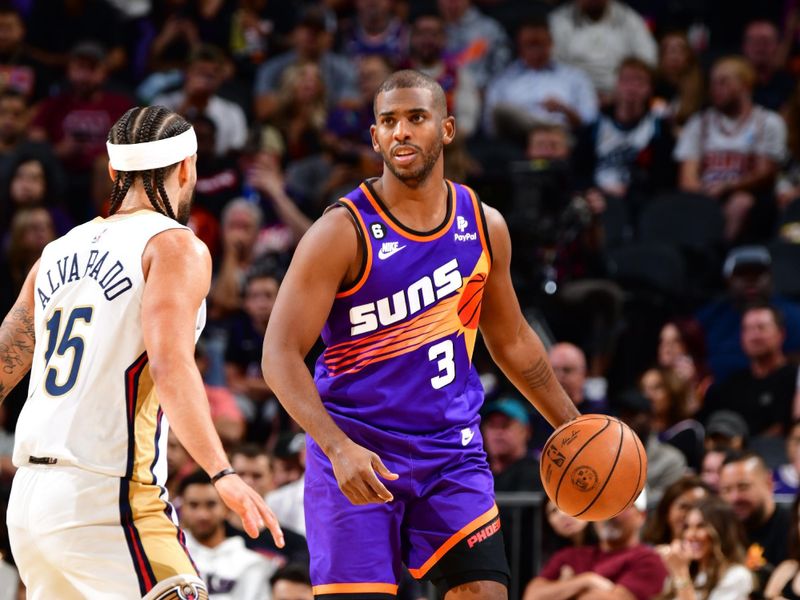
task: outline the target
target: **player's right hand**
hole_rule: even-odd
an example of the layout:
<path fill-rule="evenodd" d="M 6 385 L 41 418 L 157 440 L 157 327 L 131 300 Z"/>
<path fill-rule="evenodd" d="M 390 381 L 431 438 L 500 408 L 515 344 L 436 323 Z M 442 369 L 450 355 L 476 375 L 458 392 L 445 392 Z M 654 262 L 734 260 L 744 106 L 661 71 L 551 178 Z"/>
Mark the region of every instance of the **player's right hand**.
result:
<path fill-rule="evenodd" d="M 362 505 L 372 503 L 385 503 L 393 500 L 393 496 L 379 479 L 378 475 L 384 479 L 395 481 L 399 476 L 388 469 L 377 454 L 349 440 L 345 444 L 330 456 L 332 467 L 340 489 L 353 505 Z"/>
<path fill-rule="evenodd" d="M 260 495 L 242 480 L 238 475 L 232 474 L 221 478 L 215 483 L 215 487 L 224 503 L 240 517 L 246 533 L 252 538 L 258 538 L 261 529 L 265 527 L 269 530 L 277 546 L 281 548 L 285 546 L 284 536 L 276 517 Z"/>

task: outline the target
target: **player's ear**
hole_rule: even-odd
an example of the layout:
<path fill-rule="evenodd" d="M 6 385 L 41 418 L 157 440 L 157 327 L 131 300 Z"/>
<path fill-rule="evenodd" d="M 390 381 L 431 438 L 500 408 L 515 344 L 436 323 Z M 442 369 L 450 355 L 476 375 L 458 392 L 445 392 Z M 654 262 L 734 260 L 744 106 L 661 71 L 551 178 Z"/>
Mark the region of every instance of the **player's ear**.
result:
<path fill-rule="evenodd" d="M 376 125 L 370 125 L 370 133 L 372 144 L 373 149 L 376 153 L 380 153 L 380 147 L 377 141 L 376 132 Z"/>
<path fill-rule="evenodd" d="M 450 144 L 454 140 L 456 133 L 456 129 L 455 118 L 452 116 L 448 116 L 442 120 L 443 134 L 443 144 L 446 145 Z"/>
<path fill-rule="evenodd" d="M 112 182 L 116 180 L 117 172 L 111 165 L 109 161 L 108 168 L 108 172 Z"/>
<path fill-rule="evenodd" d="M 196 155 L 197 154 L 184 158 L 179 164 L 178 169 L 178 182 L 180 187 L 184 187 L 189 180 L 191 171 L 195 167 Z"/>

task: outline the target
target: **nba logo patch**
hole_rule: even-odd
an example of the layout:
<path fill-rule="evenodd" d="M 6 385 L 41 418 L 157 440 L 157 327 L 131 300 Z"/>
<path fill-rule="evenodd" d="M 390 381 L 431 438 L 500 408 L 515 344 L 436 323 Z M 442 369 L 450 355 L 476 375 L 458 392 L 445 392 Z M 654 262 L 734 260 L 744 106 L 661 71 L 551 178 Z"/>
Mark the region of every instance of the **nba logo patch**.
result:
<path fill-rule="evenodd" d="M 553 445 L 548 446 L 547 454 L 548 458 L 558 467 L 562 467 L 566 459 L 566 457 Z"/>

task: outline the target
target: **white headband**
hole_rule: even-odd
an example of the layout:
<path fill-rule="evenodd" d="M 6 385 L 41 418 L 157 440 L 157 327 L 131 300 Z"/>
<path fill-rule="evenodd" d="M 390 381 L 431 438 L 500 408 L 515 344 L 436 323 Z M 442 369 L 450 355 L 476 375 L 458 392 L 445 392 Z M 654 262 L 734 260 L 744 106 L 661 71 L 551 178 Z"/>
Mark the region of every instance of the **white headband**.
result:
<path fill-rule="evenodd" d="M 179 162 L 186 158 L 195 154 L 197 150 L 197 140 L 194 130 L 191 126 L 188 130 L 176 136 L 156 141 L 131 144 L 114 144 L 106 142 L 111 167 L 118 171 L 138 171 L 154 169 L 168 166 Z"/>

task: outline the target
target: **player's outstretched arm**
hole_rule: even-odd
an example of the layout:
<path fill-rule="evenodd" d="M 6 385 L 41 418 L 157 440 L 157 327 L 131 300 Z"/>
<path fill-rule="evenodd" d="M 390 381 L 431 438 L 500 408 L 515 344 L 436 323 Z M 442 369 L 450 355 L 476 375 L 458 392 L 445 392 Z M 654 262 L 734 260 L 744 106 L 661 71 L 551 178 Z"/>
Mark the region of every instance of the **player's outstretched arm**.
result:
<path fill-rule="evenodd" d="M 146 279 L 142 303 L 141 320 L 149 365 L 160 403 L 175 434 L 192 458 L 211 476 L 231 467 L 212 421 L 206 393 L 194 356 L 196 321 L 197 313 L 210 287 L 211 259 L 207 247 L 187 230 L 173 229 L 162 232 L 150 240 L 143 255 L 143 267 Z M 275 517 L 258 494 L 236 475 L 229 475 L 217 480 L 216 488 L 224 502 L 241 517 L 247 534 L 257 538 L 259 527 L 269 528 L 278 547 L 283 547 L 283 535 Z"/>
<path fill-rule="evenodd" d="M 326 410 L 303 359 L 319 336 L 332 306 L 337 292 L 344 282 L 354 278 L 359 254 L 358 235 L 346 209 L 338 208 L 328 212 L 311 227 L 298 246 L 273 308 L 264 342 L 262 368 L 265 379 L 289 414 L 319 445 L 331 462 L 341 490 L 353 504 L 390 501 L 393 497 L 376 475 L 389 479 L 396 479 L 376 454 L 352 442 L 335 423 Z"/>
<path fill-rule="evenodd" d="M 508 229 L 500 213 L 485 205 L 485 211 L 493 253 L 493 262 L 484 293 L 481 312 L 480 329 L 493 359 L 508 378 L 554 427 L 580 416 L 578 410 L 555 378 L 546 352 L 539 338 L 524 319 L 512 283 L 510 273 L 511 245 Z"/>
<path fill-rule="evenodd" d="M 38 260 L 27 276 L 17 300 L 0 326 L 0 404 L 31 368 L 35 342 L 34 309 L 34 283 L 38 267 Z"/>

